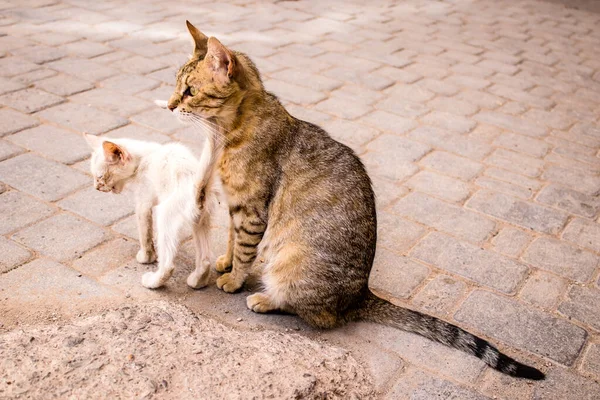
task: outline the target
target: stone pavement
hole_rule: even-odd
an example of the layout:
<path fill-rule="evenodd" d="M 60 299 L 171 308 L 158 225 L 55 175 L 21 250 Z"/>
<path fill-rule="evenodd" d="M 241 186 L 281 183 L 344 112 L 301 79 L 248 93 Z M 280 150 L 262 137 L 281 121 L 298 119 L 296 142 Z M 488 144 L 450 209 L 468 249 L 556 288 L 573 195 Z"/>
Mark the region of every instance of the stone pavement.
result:
<path fill-rule="evenodd" d="M 600 121 L 600 16 L 596 7 L 565 8 L 560 1 L 505 0 L 305 1 L 182 1 L 0 0 L 0 312 L 4 331 L 21 324 L 58 319 L 117 304 L 160 298 L 184 303 L 196 311 L 241 328 L 292 330 L 351 349 L 370 369 L 382 398 L 531 399 L 596 399 L 600 397 Z M 446 319 L 498 344 L 502 350 L 547 372 L 549 380 L 534 384 L 502 376 L 471 357 L 407 333 L 360 323 L 329 332 L 314 332 L 293 316 L 255 315 L 244 308 L 244 293 L 228 296 L 213 287 L 194 292 L 185 287 L 185 274 L 191 267 L 192 248 L 188 242 L 178 260 L 180 268 L 165 290 L 151 292 L 140 286 L 140 276 L 148 267 L 135 263 L 136 235 L 131 199 L 94 192 L 87 172 L 89 152 L 79 134 L 85 132 L 112 137 L 123 136 L 160 141 L 178 140 L 200 147 L 201 135 L 152 105 L 152 99 L 166 99 L 173 89 L 174 73 L 190 51 L 185 18 L 232 47 L 250 54 L 261 70 L 267 87 L 280 96 L 292 114 L 320 125 L 360 154 L 377 186 L 380 235 L 370 286 L 389 300 Z M 215 254 L 225 249 L 226 215 L 223 211 L 213 227 Z"/>

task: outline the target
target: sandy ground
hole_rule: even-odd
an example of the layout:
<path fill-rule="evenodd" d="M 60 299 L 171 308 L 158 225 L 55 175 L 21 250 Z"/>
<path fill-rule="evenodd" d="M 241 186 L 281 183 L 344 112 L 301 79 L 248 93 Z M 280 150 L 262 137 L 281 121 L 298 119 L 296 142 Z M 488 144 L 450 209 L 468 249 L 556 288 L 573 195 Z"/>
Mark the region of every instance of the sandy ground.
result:
<path fill-rule="evenodd" d="M 304 399 L 365 399 L 373 397 L 371 378 L 362 367 L 347 351 L 294 334 L 284 334 L 271 331 L 237 331 L 206 317 L 196 315 L 183 306 L 160 301 L 139 305 L 123 307 L 86 318 L 79 318 L 66 325 L 48 325 L 15 330 L 0 336 L 0 370 L 3 376 L 0 380 L 0 398 L 39 399 L 43 398 L 82 399 L 106 398 L 215 399 L 219 398 L 236 399 L 289 398 Z"/>

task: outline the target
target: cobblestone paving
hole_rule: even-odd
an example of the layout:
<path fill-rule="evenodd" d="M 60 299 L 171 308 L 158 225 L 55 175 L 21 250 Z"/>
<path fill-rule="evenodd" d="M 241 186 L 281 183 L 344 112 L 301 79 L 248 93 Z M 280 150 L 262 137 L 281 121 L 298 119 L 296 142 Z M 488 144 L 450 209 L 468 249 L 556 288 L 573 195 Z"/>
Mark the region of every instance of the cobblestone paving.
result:
<path fill-rule="evenodd" d="M 160 298 L 180 301 L 201 312 L 244 327 L 296 330 L 352 348 L 371 370 L 383 398 L 599 399 L 600 395 L 600 121 L 600 16 L 597 7 L 570 9 L 556 1 L 422 0 L 354 2 L 342 1 L 182 1 L 0 0 L 0 273 L 0 313 L 50 307 L 61 313 L 78 312 L 94 302 L 124 302 Z M 320 125 L 360 154 L 376 184 L 380 225 L 378 251 L 371 279 L 372 290 L 393 301 L 448 320 L 498 344 L 504 351 L 549 373 L 548 381 L 533 384 L 501 376 L 476 359 L 409 334 L 362 323 L 326 333 L 312 331 L 292 317 L 254 315 L 244 308 L 243 294 L 226 295 L 213 288 L 194 292 L 186 288 L 183 277 L 192 264 L 189 242 L 179 260 L 180 268 L 166 290 L 151 293 L 138 283 L 147 267 L 135 263 L 136 235 L 132 204 L 125 198 L 93 192 L 81 132 L 161 141 L 180 140 L 198 149 L 200 136 L 152 105 L 152 99 L 169 97 L 177 68 L 191 50 L 184 19 L 232 47 L 250 54 L 262 71 L 266 87 L 279 95 L 293 115 Z M 213 227 L 215 254 L 225 249 L 225 213 Z"/>

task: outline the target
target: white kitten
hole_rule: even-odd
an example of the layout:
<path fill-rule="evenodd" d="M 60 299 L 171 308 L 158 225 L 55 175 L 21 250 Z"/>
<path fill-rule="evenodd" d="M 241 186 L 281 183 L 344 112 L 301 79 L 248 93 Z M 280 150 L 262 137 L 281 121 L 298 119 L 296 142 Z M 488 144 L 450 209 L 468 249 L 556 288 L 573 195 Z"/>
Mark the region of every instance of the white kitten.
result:
<path fill-rule="evenodd" d="M 141 248 L 137 254 L 137 261 L 141 263 L 153 263 L 156 259 L 153 241 L 152 209 L 155 205 L 158 258 L 158 271 L 145 273 L 142 278 L 142 284 L 148 288 L 157 288 L 164 285 L 174 270 L 173 262 L 181 239 L 182 229 L 185 225 L 191 226 L 196 250 L 196 269 L 188 276 L 187 283 L 191 288 L 201 288 L 208 284 L 210 269 L 209 259 L 210 255 L 208 239 L 211 212 L 214 207 L 213 182 L 214 157 L 212 140 L 207 139 L 199 161 L 188 148 L 181 144 L 175 143 L 163 144 L 127 139 L 108 139 L 86 134 L 85 138 L 93 150 L 91 161 L 91 171 L 96 189 L 105 192 L 120 193 L 125 186 L 130 186 L 135 190 L 136 200 L 136 210 Z"/>

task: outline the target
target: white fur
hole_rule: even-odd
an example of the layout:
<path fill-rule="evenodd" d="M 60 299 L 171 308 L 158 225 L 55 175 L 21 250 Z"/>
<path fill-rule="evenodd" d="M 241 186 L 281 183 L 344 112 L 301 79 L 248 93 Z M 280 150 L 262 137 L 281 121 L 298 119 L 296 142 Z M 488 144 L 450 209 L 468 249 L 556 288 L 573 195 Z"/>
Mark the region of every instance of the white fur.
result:
<path fill-rule="evenodd" d="M 161 144 L 127 139 L 109 139 L 86 135 L 86 139 L 92 148 L 91 171 L 95 180 L 95 187 L 99 190 L 118 193 L 126 186 L 134 189 L 136 196 L 136 208 L 141 247 L 136 258 L 140 263 L 153 263 L 156 259 L 152 237 L 152 210 L 154 206 L 154 221 L 156 225 L 158 258 L 158 271 L 145 273 L 142 278 L 142 284 L 148 288 L 157 288 L 164 285 L 175 269 L 173 263 L 180 242 L 183 228 L 187 225 L 191 228 L 196 251 L 196 269 L 188 276 L 187 284 L 195 289 L 208 285 L 210 269 L 209 259 L 210 255 L 208 235 L 210 226 L 210 215 L 214 207 L 212 170 L 214 158 L 212 140 L 207 139 L 199 161 L 186 146 L 178 143 Z M 126 156 L 126 160 L 116 161 L 104 152 L 103 142 L 113 142 Z M 205 191 L 205 200 L 201 207 L 197 204 L 197 193 L 203 186 Z"/>

